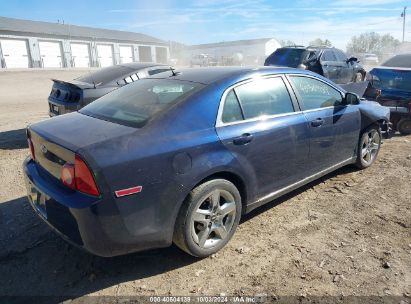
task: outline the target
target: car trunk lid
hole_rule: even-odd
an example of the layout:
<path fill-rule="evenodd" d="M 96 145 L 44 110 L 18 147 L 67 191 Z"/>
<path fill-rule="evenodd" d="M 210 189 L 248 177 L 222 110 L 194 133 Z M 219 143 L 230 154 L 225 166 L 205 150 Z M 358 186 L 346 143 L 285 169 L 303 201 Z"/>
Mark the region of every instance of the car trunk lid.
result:
<path fill-rule="evenodd" d="M 36 161 L 40 166 L 56 178 L 60 179 L 62 168 L 66 162 L 73 164 L 76 153 L 82 154 L 82 150 L 90 146 L 102 143 L 111 139 L 119 139 L 129 135 L 137 131 L 136 129 L 98 119 L 75 112 L 67 114 L 43 121 L 29 127 L 29 131 L 34 150 Z"/>

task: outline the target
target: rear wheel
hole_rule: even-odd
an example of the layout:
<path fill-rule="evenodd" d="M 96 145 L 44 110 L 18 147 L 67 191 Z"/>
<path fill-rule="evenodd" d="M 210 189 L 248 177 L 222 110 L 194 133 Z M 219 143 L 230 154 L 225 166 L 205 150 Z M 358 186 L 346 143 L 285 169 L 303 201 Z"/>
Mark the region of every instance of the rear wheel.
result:
<path fill-rule="evenodd" d="M 356 166 L 360 168 L 360 169 L 364 169 L 372 165 L 376 159 L 380 149 L 381 145 L 381 132 L 378 126 L 371 126 L 364 131 L 361 136 L 359 142 L 359 146 L 358 146 Z"/>
<path fill-rule="evenodd" d="M 398 122 L 397 127 L 397 129 L 400 133 L 404 135 L 408 135 L 411 134 L 411 118 L 403 118 Z"/>
<path fill-rule="evenodd" d="M 206 257 L 218 251 L 228 243 L 237 228 L 241 215 L 241 197 L 237 188 L 229 181 L 222 179 L 215 179 L 204 183 L 193 189 L 180 210 L 176 223 L 173 241 L 181 249 L 190 254 L 197 257 Z"/>

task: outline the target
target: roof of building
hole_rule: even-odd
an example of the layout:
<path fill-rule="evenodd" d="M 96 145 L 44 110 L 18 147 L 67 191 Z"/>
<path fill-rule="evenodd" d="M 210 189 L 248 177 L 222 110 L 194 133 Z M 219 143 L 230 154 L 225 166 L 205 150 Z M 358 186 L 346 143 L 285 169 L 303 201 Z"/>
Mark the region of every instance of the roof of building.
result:
<path fill-rule="evenodd" d="M 20 35 L 23 33 L 28 36 L 32 36 L 34 35 L 43 37 L 64 36 L 69 37 L 72 39 L 77 39 L 118 41 L 143 42 L 151 44 L 166 44 L 166 42 L 151 36 L 139 33 L 114 30 L 88 27 L 68 24 L 55 23 L 39 21 L 26 20 L 4 17 L 0 17 L 0 32 L 6 33 L 12 35 Z"/>
<path fill-rule="evenodd" d="M 191 49 L 195 49 L 212 48 L 218 47 L 233 46 L 241 45 L 248 44 L 246 45 L 254 44 L 258 44 L 265 43 L 273 39 L 274 38 L 260 38 L 258 39 L 241 40 L 231 41 L 226 41 L 214 43 L 204 44 L 192 45 L 187 48 Z"/>

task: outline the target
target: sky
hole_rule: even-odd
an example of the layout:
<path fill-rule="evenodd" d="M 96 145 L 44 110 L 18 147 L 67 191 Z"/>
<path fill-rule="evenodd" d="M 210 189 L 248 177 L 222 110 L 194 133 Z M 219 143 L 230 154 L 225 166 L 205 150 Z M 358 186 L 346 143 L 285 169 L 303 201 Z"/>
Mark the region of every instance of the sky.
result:
<path fill-rule="evenodd" d="M 120 0 L 103 1 L 91 0 L 36 0 L 0 0 L 0 16 L 51 22 L 63 21 L 70 24 L 138 32 L 168 41 L 178 41 L 187 45 L 244 39 L 265 38 L 274 38 L 291 41 L 305 45 L 317 38 L 328 39 L 337 47 L 344 49 L 351 36 L 373 31 L 382 34 L 389 33 L 401 41 L 402 37 L 402 21 L 401 14 L 405 5 L 410 7 L 406 21 L 406 40 L 411 41 L 411 1 L 393 0 L 336 0 L 332 1 L 316 0 L 275 1 L 263 0 L 208 0 L 188 1 L 166 0 Z"/>

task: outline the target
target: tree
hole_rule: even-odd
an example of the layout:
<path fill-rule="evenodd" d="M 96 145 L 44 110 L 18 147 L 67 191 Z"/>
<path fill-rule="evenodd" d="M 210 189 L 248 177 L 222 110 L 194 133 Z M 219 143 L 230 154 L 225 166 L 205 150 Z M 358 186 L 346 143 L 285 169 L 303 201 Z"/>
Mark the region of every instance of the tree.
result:
<path fill-rule="evenodd" d="M 290 40 L 281 40 L 283 39 L 279 40 L 279 42 L 282 47 L 289 46 L 295 46 L 296 44 L 296 43 Z"/>
<path fill-rule="evenodd" d="M 384 57 L 384 54 L 393 53 L 400 43 L 400 41 L 389 34 L 381 35 L 377 33 L 373 32 L 365 33 L 352 37 L 350 41 L 347 45 L 347 53 L 351 54 L 372 53 L 377 54 L 380 58 Z"/>
<path fill-rule="evenodd" d="M 327 39 L 323 40 L 320 38 L 318 38 L 314 40 L 309 43 L 310 46 L 321 46 L 332 47 L 332 45 L 331 41 Z"/>

